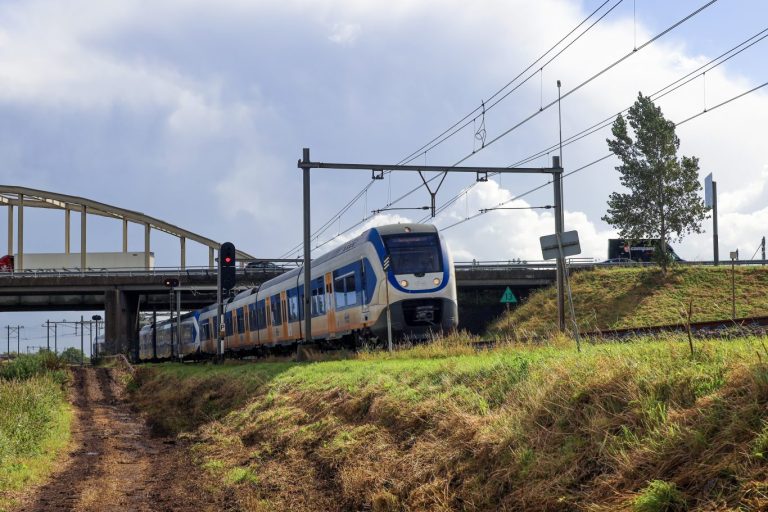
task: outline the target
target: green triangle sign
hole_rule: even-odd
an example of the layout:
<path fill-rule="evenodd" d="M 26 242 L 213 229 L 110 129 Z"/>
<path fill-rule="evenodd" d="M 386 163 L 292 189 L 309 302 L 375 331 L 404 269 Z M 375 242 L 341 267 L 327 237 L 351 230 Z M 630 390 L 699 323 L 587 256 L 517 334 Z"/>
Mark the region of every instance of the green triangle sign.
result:
<path fill-rule="evenodd" d="M 517 300 L 514 294 L 508 286 L 500 300 L 501 303 L 506 304 L 513 304 L 517 303 Z"/>

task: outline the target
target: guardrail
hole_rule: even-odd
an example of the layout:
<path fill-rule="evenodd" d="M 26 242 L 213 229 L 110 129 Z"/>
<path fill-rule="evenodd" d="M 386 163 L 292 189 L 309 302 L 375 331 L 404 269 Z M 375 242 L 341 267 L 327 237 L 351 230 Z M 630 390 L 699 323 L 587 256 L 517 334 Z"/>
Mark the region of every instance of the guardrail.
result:
<path fill-rule="evenodd" d="M 455 268 L 464 271 L 479 270 L 549 269 L 556 269 L 556 264 L 553 260 L 539 261 L 519 261 L 510 260 L 506 261 L 487 261 L 455 262 Z M 593 259 L 581 258 L 579 259 L 568 259 L 568 267 L 572 269 L 601 268 L 653 267 L 658 265 L 652 262 L 614 262 L 598 261 Z M 732 263 L 737 266 L 763 266 L 768 264 L 768 260 L 737 260 L 733 262 L 729 260 L 718 262 L 719 266 L 728 266 Z M 689 266 L 715 266 L 714 261 L 680 261 L 674 265 Z"/>

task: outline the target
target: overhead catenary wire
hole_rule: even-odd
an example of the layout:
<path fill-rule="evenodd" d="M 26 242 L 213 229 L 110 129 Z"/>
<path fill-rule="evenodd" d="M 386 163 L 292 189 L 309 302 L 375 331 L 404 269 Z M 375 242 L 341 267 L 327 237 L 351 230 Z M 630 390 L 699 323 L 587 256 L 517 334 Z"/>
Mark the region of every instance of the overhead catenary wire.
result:
<path fill-rule="evenodd" d="M 606 0 L 546 51 L 502 87 L 491 95 L 486 101 L 491 101 L 503 92 L 528 71 L 536 66 L 542 60 L 553 51 L 612 0 Z M 484 107 L 482 103 L 477 107 L 448 128 L 425 144 L 402 159 L 399 164 L 405 163 L 420 155 L 436 146 L 435 142 L 469 119 Z M 313 240 L 318 239 L 338 218 L 345 214 L 375 182 L 372 180 L 356 195 L 312 235 Z M 591 29 L 597 23 L 593 23 L 564 49 L 559 52 L 558 56 Z M 292 253 L 302 246 L 301 242 L 284 253 L 281 257 Z M 602 19 L 624 0 L 620 0 L 597 21 Z M 387 206 L 394 204 L 391 200 L 391 179 L 389 189 L 389 199 Z M 555 56 L 540 68 L 543 68 L 547 64 L 551 63 Z M 494 105 L 498 104 L 498 100 Z"/>
<path fill-rule="evenodd" d="M 718 1 L 719 0 L 711 0 L 688 14 L 657 34 L 635 49 L 634 49 L 580 83 L 561 96 L 560 100 L 564 99 L 587 85 L 593 81 L 662 37 Z M 542 108 L 528 116 L 486 143 L 483 149 L 488 147 L 558 103 L 558 100 L 554 100 Z M 421 188 L 417 187 L 397 198 L 392 204 L 406 198 Z M 466 155 L 452 166 L 456 166 L 464 162 L 479 152 L 479 150 Z M 436 179 L 437 175 L 431 179 Z"/>
<path fill-rule="evenodd" d="M 710 108 L 693 115 L 679 122 L 675 123 L 676 127 L 682 125 L 703 115 L 708 114 L 714 111 L 762 88 L 768 86 L 768 81 L 728 99 Z M 569 177 L 603 161 L 614 156 L 614 154 L 610 153 L 569 172 L 563 173 L 562 178 Z M 548 181 L 540 185 L 499 204 L 500 206 L 522 198 L 534 192 L 543 188 L 552 183 L 549 179 Z M 441 228 L 441 231 L 444 231 L 485 214 L 485 212 L 480 211 L 469 218 L 460 220 L 448 226 Z"/>
<path fill-rule="evenodd" d="M 580 83 L 561 96 L 561 100 L 566 98 L 581 89 L 629 58 L 703 11 L 717 2 L 719 0 L 710 0 L 663 30 L 639 46 Z M 488 142 L 479 150 L 471 152 L 452 165 L 457 166 L 514 131 L 556 104 L 558 100 L 554 100 L 543 107 L 506 130 Z M 356 223 L 322 243 L 318 243 L 314 248 L 320 248 L 361 225 L 369 219 L 365 219 Z M 422 187 L 420 185 L 387 204 L 388 207 L 408 197 Z M 427 180 L 428 184 L 442 175 L 439 174 Z"/>
<path fill-rule="evenodd" d="M 768 37 L 768 28 L 765 28 L 721 54 L 676 80 L 658 90 L 650 95 L 651 99 L 658 100 L 688 84 L 704 74 L 720 66 Z M 564 139 L 563 146 L 568 146 L 588 136 L 598 132 L 612 125 L 616 117 L 628 111 L 630 107 L 627 107 L 621 111 L 598 122 Z M 510 165 L 509 167 L 520 166 L 549 154 L 558 148 L 559 143 L 555 143 L 539 151 Z M 477 182 L 473 182 L 447 201 L 437 208 L 437 213 L 441 213 L 467 192 L 477 185 Z M 420 222 L 427 221 L 424 217 Z"/>

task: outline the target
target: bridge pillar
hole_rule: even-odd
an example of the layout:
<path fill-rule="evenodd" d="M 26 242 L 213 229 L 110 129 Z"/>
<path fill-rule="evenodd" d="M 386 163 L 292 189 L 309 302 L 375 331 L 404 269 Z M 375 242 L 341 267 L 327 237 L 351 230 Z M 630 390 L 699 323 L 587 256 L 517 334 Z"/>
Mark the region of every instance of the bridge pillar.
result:
<path fill-rule="evenodd" d="M 24 268 L 23 256 L 24 252 L 23 247 L 23 235 L 24 223 L 23 214 L 24 198 L 23 194 L 18 194 L 18 218 L 17 241 L 17 246 L 18 256 L 14 263 L 15 268 L 22 271 Z"/>
<path fill-rule="evenodd" d="M 139 296 L 135 294 L 129 294 L 122 290 L 114 289 L 105 291 L 104 303 L 105 307 L 105 350 L 111 354 L 121 354 L 131 355 L 138 343 L 136 323 Z"/>
<path fill-rule="evenodd" d="M 181 268 L 183 271 L 186 267 L 186 239 L 183 235 L 180 238 L 180 249 L 181 254 L 180 256 Z"/>
<path fill-rule="evenodd" d="M 80 267 L 83 272 L 86 268 L 87 263 L 86 259 L 87 249 L 87 207 L 84 205 L 82 205 L 81 214 L 81 238 Z"/>
<path fill-rule="evenodd" d="M 123 253 L 127 253 L 128 251 L 128 219 L 124 218 L 123 219 L 123 227 L 122 231 L 123 237 Z"/>
<path fill-rule="evenodd" d="M 145 269 L 149 271 L 150 265 L 150 223 L 145 223 L 145 238 L 144 236 L 145 241 L 144 245 L 145 251 Z"/>
<path fill-rule="evenodd" d="M 8 208 L 8 250 L 7 254 L 13 257 L 14 251 L 14 243 L 13 239 L 14 231 L 14 214 L 13 205 L 9 203 Z"/>
<path fill-rule="evenodd" d="M 71 215 L 71 209 L 67 208 L 65 210 L 65 254 L 69 255 L 71 251 L 70 242 L 70 237 Z"/>

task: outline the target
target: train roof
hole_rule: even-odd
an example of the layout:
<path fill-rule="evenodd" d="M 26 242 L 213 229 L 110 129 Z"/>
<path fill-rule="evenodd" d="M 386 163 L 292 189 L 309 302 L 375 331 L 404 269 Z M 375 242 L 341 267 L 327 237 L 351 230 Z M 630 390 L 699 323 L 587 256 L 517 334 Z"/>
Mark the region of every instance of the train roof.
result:
<path fill-rule="evenodd" d="M 374 235 L 383 236 L 407 232 L 416 233 L 436 233 L 437 229 L 433 224 L 427 224 L 404 223 L 400 224 L 393 224 L 374 227 L 367 230 L 349 241 L 313 260 L 311 265 L 318 265 L 338 256 L 371 240 Z M 286 273 L 267 281 L 260 286 L 264 288 L 275 285 L 292 278 L 296 278 L 303 272 L 303 266 Z"/>

